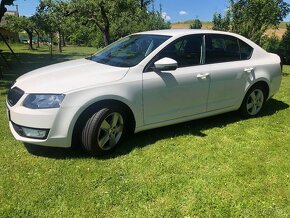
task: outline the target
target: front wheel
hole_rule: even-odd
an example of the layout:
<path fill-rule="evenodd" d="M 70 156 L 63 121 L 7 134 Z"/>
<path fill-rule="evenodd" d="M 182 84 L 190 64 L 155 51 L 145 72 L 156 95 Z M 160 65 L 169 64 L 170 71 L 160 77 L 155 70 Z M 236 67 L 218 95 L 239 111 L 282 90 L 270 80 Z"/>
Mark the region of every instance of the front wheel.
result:
<path fill-rule="evenodd" d="M 265 102 L 265 92 L 263 87 L 259 85 L 256 85 L 249 89 L 244 99 L 240 109 L 242 115 L 248 118 L 257 116 L 259 114 L 263 107 Z"/>
<path fill-rule="evenodd" d="M 118 145 L 125 134 L 126 126 L 126 117 L 125 113 L 121 110 L 116 108 L 110 107 L 112 108 L 105 108 L 101 109 L 92 115 L 86 122 L 83 128 L 82 133 L 82 138 L 81 136 L 83 146 L 87 151 L 93 155 L 98 156 L 106 154 L 110 152 Z"/>

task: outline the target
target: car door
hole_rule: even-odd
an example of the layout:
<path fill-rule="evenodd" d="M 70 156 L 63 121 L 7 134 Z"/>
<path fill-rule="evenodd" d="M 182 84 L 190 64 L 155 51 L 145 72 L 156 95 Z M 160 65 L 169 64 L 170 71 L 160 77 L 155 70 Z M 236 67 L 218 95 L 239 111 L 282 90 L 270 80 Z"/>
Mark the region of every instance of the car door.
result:
<path fill-rule="evenodd" d="M 251 64 L 251 62 L 246 60 L 250 58 L 249 51 L 249 47 L 246 55 L 242 55 L 240 48 L 243 42 L 236 38 L 231 36 L 219 34 L 208 34 L 205 41 L 206 43 L 205 65 L 207 66 L 210 73 L 211 79 L 208 101 L 207 111 L 212 111 L 226 108 L 234 106 L 240 100 L 244 93 L 248 77 L 247 69 L 250 71 L 254 70 L 254 68 Z"/>
<path fill-rule="evenodd" d="M 143 74 L 143 105 L 144 123 L 149 124 L 161 122 L 205 112 L 209 87 L 209 75 L 206 69 L 201 65 L 203 61 L 203 35 L 192 35 L 177 39 L 160 52 L 147 66 Z M 177 69 L 173 71 L 169 71 L 157 72 L 154 68 L 154 63 L 165 57 L 171 58 L 177 61 L 178 65 Z"/>

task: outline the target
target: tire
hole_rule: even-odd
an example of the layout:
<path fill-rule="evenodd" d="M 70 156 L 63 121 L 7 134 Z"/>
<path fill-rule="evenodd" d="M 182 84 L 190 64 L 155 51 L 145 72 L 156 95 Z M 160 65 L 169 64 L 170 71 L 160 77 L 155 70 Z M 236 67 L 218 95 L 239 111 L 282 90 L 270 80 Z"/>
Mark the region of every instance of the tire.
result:
<path fill-rule="evenodd" d="M 259 85 L 254 85 L 254 86 L 250 88 L 245 96 L 245 97 L 240 108 L 240 111 L 243 116 L 247 118 L 255 117 L 259 115 L 264 105 L 266 99 L 265 98 L 265 89 L 263 86 Z"/>
<path fill-rule="evenodd" d="M 86 151 L 95 156 L 100 156 L 111 153 L 114 148 L 119 145 L 124 136 L 126 132 L 126 126 L 127 120 L 124 111 L 116 107 L 111 106 L 107 107 L 101 109 L 88 118 L 83 127 L 82 132 L 81 138 L 82 144 Z"/>

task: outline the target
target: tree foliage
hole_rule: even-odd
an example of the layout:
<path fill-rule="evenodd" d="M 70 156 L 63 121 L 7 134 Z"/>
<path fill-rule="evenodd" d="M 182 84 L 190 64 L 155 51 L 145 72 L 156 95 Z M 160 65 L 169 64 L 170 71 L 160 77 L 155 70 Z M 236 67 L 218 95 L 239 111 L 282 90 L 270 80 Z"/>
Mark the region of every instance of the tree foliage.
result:
<path fill-rule="evenodd" d="M 71 12 L 73 16 L 78 18 L 82 25 L 89 26 L 94 29 L 101 33 L 103 40 L 104 45 L 108 45 L 112 41 L 129 34 L 133 32 L 144 31 L 144 30 L 169 28 L 168 22 L 167 24 L 162 17 L 162 12 L 157 12 L 153 10 L 152 12 L 148 11 L 148 7 L 152 2 L 152 0 L 146 0 L 142 1 L 138 0 L 121 0 L 117 1 L 113 0 L 72 0 L 71 3 L 72 8 Z M 100 34 L 95 33 L 97 37 Z"/>
<path fill-rule="evenodd" d="M 229 0 L 230 4 L 229 10 L 231 21 L 231 30 L 244 36 L 250 39 L 259 44 L 260 44 L 262 37 L 266 30 L 270 27 L 278 27 L 279 23 L 285 18 L 290 11 L 289 4 L 282 0 Z"/>
<path fill-rule="evenodd" d="M 153 0 L 140 0 L 140 5 L 141 9 L 147 9 L 147 8 L 150 4 L 154 2 Z"/>
<path fill-rule="evenodd" d="M 33 33 L 35 29 L 35 25 L 31 17 L 19 16 L 21 17 L 13 16 L 8 16 L 7 19 L 6 27 L 11 30 L 17 32 L 23 31 L 23 30 L 27 33 L 29 40 L 29 49 L 33 49 L 32 39 L 33 37 Z"/>
<path fill-rule="evenodd" d="M 13 2 L 16 0 L 1 0 L 0 7 L 0 21 L 1 23 L 2 18 L 7 10 L 6 6 L 13 5 Z"/>
<path fill-rule="evenodd" d="M 55 33 L 56 33 L 58 37 L 58 49 L 61 54 L 62 51 L 62 47 L 63 41 L 62 43 L 63 36 L 69 28 L 69 23 L 66 21 L 68 20 L 67 13 L 69 7 L 69 3 L 67 1 L 55 0 L 41 0 L 36 12 L 35 17 L 35 21 L 38 27 L 44 31 L 50 36 L 51 40 L 51 42 Z"/>
<path fill-rule="evenodd" d="M 280 41 L 278 37 L 274 34 L 270 36 L 263 36 L 261 40 L 261 45 L 266 51 L 274 53 L 279 53 L 280 45 Z"/>
<path fill-rule="evenodd" d="M 227 14 L 223 17 L 221 13 L 215 13 L 213 16 L 213 30 L 225 31 L 229 31 L 230 29 L 230 18 L 229 13 L 225 13 Z"/>
<path fill-rule="evenodd" d="M 190 26 L 191 29 L 201 29 L 202 28 L 202 24 L 200 20 L 199 19 L 195 19 L 191 25 Z"/>
<path fill-rule="evenodd" d="M 290 24 L 287 25 L 287 30 L 284 34 L 281 41 L 280 45 L 280 49 L 284 64 L 290 64 Z"/>

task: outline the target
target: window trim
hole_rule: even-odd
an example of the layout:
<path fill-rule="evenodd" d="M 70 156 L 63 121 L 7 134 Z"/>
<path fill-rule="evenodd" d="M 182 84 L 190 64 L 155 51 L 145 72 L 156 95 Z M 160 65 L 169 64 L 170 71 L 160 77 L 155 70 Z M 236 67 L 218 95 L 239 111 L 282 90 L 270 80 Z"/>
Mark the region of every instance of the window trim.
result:
<path fill-rule="evenodd" d="M 179 67 L 176 69 L 181 68 L 198 66 L 215 64 L 219 64 L 233 62 L 250 60 L 252 57 L 254 50 L 254 48 L 250 45 L 241 39 L 235 36 L 225 34 L 209 33 L 205 33 L 203 34 L 193 34 L 182 36 L 178 38 L 171 42 L 167 45 L 154 56 L 146 65 L 143 70 L 143 73 L 151 72 L 153 71 L 149 71 L 149 67 L 152 63 L 153 62 L 158 60 L 158 57 L 160 53 L 170 45 L 175 42 L 184 38 L 185 38 L 198 35 L 203 37 L 201 55 L 200 59 L 200 63 L 199 65 L 185 66 Z M 206 49 L 206 37 L 210 35 L 218 35 L 222 37 L 228 37 L 236 39 L 239 49 L 239 53 L 240 59 L 238 60 L 231 61 L 227 61 L 212 63 L 206 63 L 206 58 L 207 54 Z M 247 59 L 242 59 L 241 46 L 241 42 L 245 44 L 251 48 L 251 53 Z"/>

